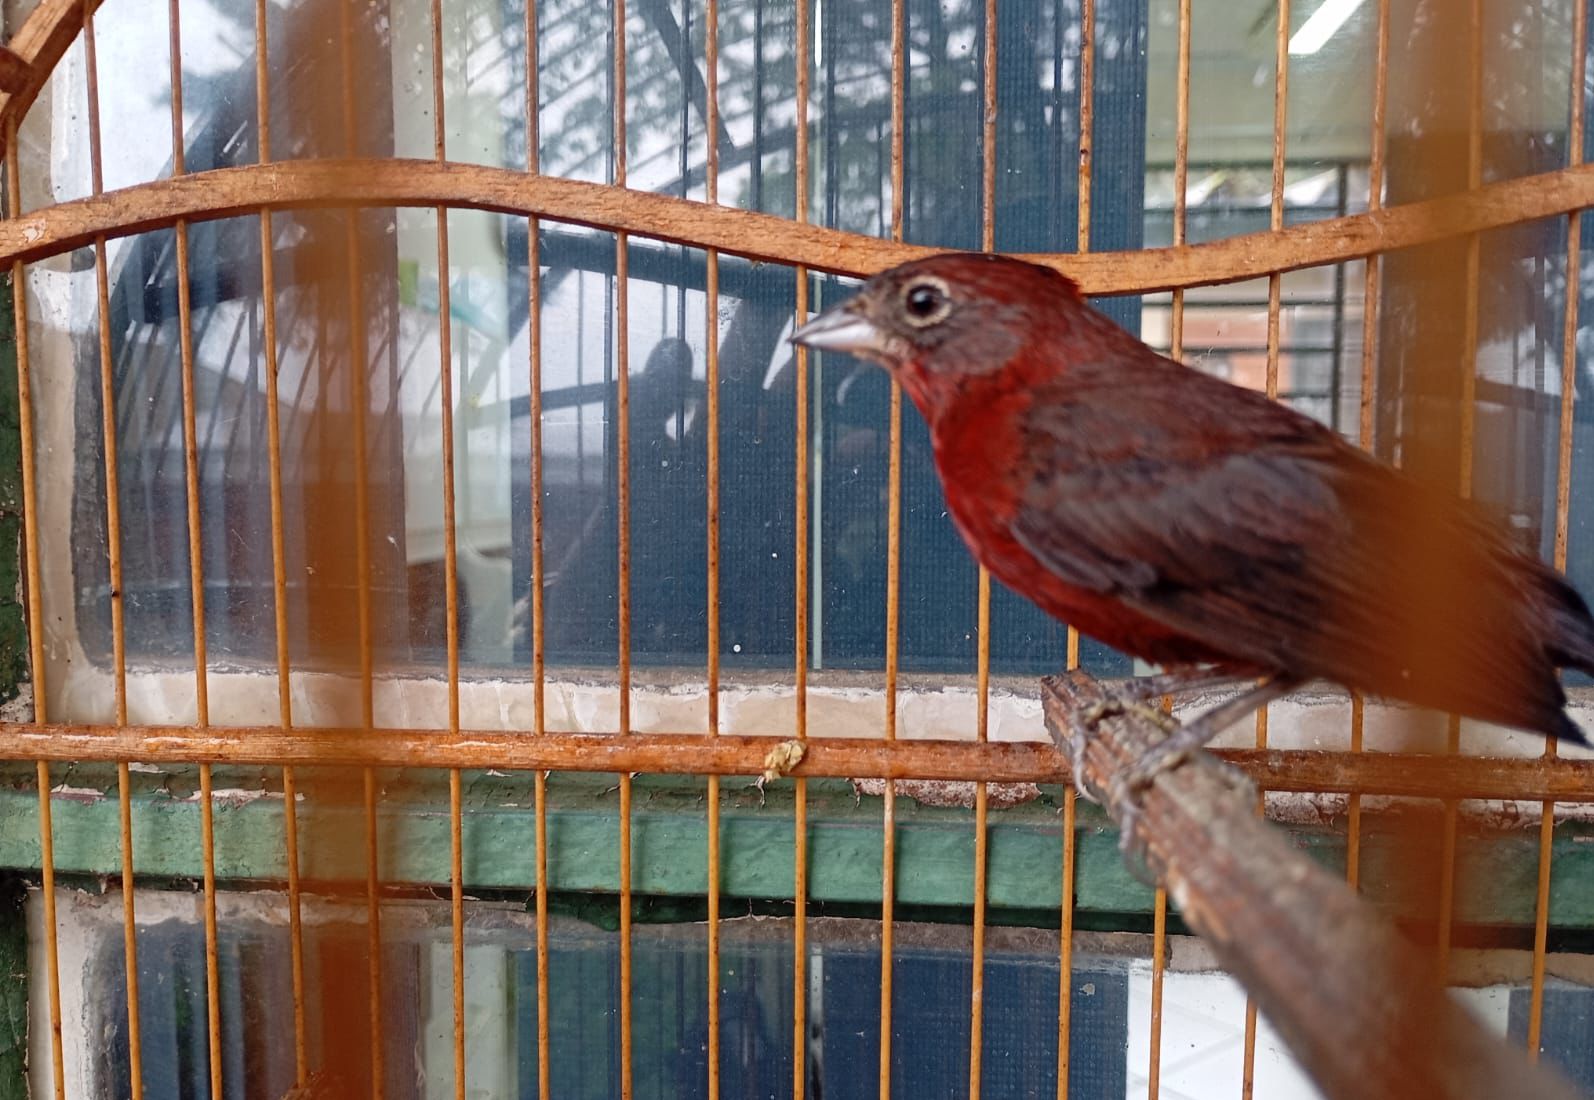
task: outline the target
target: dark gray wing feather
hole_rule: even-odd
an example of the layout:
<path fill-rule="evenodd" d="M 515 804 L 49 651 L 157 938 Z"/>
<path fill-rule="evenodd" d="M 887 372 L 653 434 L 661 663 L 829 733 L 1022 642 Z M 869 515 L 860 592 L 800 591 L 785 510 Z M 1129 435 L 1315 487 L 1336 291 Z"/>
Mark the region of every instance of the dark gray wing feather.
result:
<path fill-rule="evenodd" d="M 1560 726 L 1564 697 L 1556 677 L 1552 618 L 1588 622 L 1582 602 L 1550 569 L 1520 553 L 1463 501 L 1438 499 L 1287 408 L 1174 365 L 1118 365 L 1095 376 L 1082 371 L 1035 401 L 1026 450 L 1036 463 L 1011 534 L 1043 565 L 1069 584 L 1120 599 L 1126 606 L 1239 663 L 1341 682 L 1362 689 L 1516 725 L 1545 729 Z M 1443 558 L 1443 569 L 1418 564 Z"/>

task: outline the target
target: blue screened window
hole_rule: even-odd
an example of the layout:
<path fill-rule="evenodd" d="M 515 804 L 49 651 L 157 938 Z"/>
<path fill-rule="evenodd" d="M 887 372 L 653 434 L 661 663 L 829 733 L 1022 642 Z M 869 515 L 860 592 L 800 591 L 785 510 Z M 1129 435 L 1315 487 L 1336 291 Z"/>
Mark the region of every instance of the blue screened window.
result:
<path fill-rule="evenodd" d="M 545 221 L 539 224 L 542 454 L 530 454 L 528 222 L 485 212 L 449 213 L 449 271 L 438 274 L 435 210 L 278 213 L 271 226 L 289 647 L 296 668 L 346 661 L 358 642 L 359 586 L 366 585 L 377 660 L 386 668 L 437 667 L 447 638 L 439 302 L 448 283 L 461 659 L 467 675 L 498 675 L 530 665 L 531 464 L 542 462 L 547 657 L 554 666 L 611 666 L 619 656 L 618 483 L 630 481 L 631 652 L 638 665 L 703 667 L 709 601 L 718 598 L 725 665 L 784 670 L 794 663 L 797 418 L 792 269 L 723 256 L 718 310 L 721 585 L 707 588 L 706 255 L 637 236 L 629 241 L 628 331 L 620 332 L 614 234 Z M 275 664 L 265 325 L 259 218 L 247 216 L 189 227 L 189 271 L 207 643 L 215 664 Z M 175 235 L 160 231 L 111 242 L 111 341 L 128 653 L 135 666 L 185 662 L 193 651 Z M 1554 530 L 1566 253 L 1564 218 L 1488 234 L 1476 394 L 1476 494 L 1528 543 L 1548 553 Z M 885 654 L 889 385 L 882 374 L 836 355 L 814 357 L 808 382 L 810 668 L 879 669 Z M 408 1 L 366 11 L 345 60 L 307 2 L 272 8 L 272 157 L 432 155 L 429 9 Z M 997 5 L 994 241 L 999 250 L 1065 252 L 1078 248 L 1082 41 L 1079 0 Z M 1174 235 L 1175 0 L 1102 0 L 1096 6 L 1090 248 L 1166 246 Z M 985 22 L 977 0 L 905 0 L 907 56 L 901 233 L 910 242 L 971 249 L 981 243 Z M 1458 393 L 1413 394 L 1412 363 L 1381 355 L 1363 395 L 1364 267 L 1357 261 L 1284 276 L 1278 371 L 1280 397 L 1356 439 L 1364 396 L 1372 402 L 1372 447 L 1390 459 L 1454 448 Z M 892 232 L 890 2 L 813 0 L 805 215 L 816 224 L 883 237 Z M 1267 228 L 1271 195 L 1272 81 L 1268 31 L 1223 4 L 1194 14 L 1187 240 L 1209 242 Z M 719 202 L 790 218 L 797 213 L 795 8 L 790 0 L 727 0 L 719 6 Z M 1368 208 L 1373 7 L 1363 6 L 1320 51 L 1292 59 L 1283 220 L 1295 225 Z M 691 199 L 706 199 L 705 26 L 698 6 L 663 0 L 630 7 L 626 29 L 628 187 Z M 903 424 L 901 647 L 905 669 L 967 674 L 976 662 L 976 570 L 946 516 L 922 422 L 910 407 Z M 74 599 L 83 647 L 99 663 L 112 655 L 93 264 L 82 256 L 34 283 L 38 317 L 74 316 L 68 355 L 39 353 L 75 389 L 72 454 Z M 449 158 L 519 172 L 528 164 L 524 9 L 514 0 L 445 5 L 445 134 Z M 611 11 L 583 0 L 550 0 L 538 7 L 539 170 L 601 184 L 615 180 Z M 184 46 L 187 170 L 251 163 L 258 155 L 252 5 L 235 0 L 187 0 L 184 13 Z M 1513 116 L 1511 102 L 1566 102 L 1565 0 L 1487 29 L 1486 61 L 1533 51 L 1543 65 L 1493 66 L 1525 86 L 1495 89 L 1484 143 L 1490 179 L 1564 164 L 1567 124 L 1553 112 Z M 125 19 L 99 61 L 124 136 L 107 170 L 119 183 L 171 172 L 167 85 L 147 78 L 167 30 Z M 1185 300 L 1183 353 L 1192 366 L 1259 388 L 1267 371 L 1267 281 L 1192 289 Z M 1430 256 L 1388 258 L 1374 331 L 1391 347 L 1418 325 L 1428 355 L 1460 357 L 1455 304 L 1424 303 L 1401 272 Z M 998 585 L 991 624 L 995 670 L 1032 675 L 1062 662 L 1065 629 Z M 1585 591 L 1594 588 L 1592 405 L 1582 400 L 1574 415 L 1571 573 Z M 1173 339 L 1168 295 L 1097 303 L 1158 348 Z M 1392 126 L 1386 201 L 1421 199 L 1407 181 L 1422 148 Z M 53 184 L 57 198 L 85 187 L 69 132 Z M 621 470 L 618 378 L 623 349 L 629 384 L 629 464 Z M 345 134 L 337 104 L 348 65 L 362 125 Z M 853 291 L 850 281 L 814 277 L 810 300 L 828 306 Z M 1084 659 L 1096 671 L 1126 672 L 1123 658 L 1087 642 Z M 364 579 L 354 505 L 359 462 L 365 466 Z M 1587 387 L 1588 331 L 1580 329 L 1575 385 Z"/>
<path fill-rule="evenodd" d="M 636 1096 L 665 1099 L 706 1094 L 707 954 L 700 926 L 637 926 L 633 952 L 633 1065 Z M 725 1097 L 776 1099 L 791 1094 L 793 961 L 789 924 L 754 928 L 725 925 L 720 988 L 720 1082 Z M 839 921 L 810 931 L 808 1029 L 804 1044 L 809 1093 L 834 1099 L 877 1095 L 880 955 L 866 922 Z M 286 928 L 229 920 L 220 929 L 223 1073 L 227 1098 L 281 1098 L 294 1082 L 293 1018 Z M 619 1094 L 619 943 L 613 931 L 556 917 L 549 946 L 550 1068 L 553 1096 L 607 1100 Z M 955 1095 L 967 1087 L 971 959 L 964 930 L 918 926 L 929 944 L 897 946 L 892 1075 L 897 1096 Z M 177 1099 L 209 1095 L 204 933 L 198 923 L 166 921 L 139 930 L 139 999 L 145 1094 Z M 537 1097 L 536 942 L 522 920 L 518 929 L 470 935 L 467 947 L 467 1080 L 486 1095 Z M 453 1067 L 450 945 L 443 933 L 416 935 L 385 927 L 383 974 L 384 1094 L 399 1099 L 451 1094 Z M 1019 1098 L 1056 1094 L 1057 953 L 993 948 L 987 955 L 983 1042 L 984 1095 Z M 335 925 L 306 928 L 306 978 L 326 994 L 311 999 L 307 1030 L 312 1065 L 343 1065 L 349 1094 L 368 1091 L 370 1065 L 364 929 Z M 1128 961 L 1080 955 L 1072 979 L 1070 1096 L 1123 1097 L 1127 1079 Z M 131 1096 L 120 928 L 102 934 L 84 981 L 95 982 L 90 1029 L 107 1037 L 94 1059 L 96 1096 Z"/>

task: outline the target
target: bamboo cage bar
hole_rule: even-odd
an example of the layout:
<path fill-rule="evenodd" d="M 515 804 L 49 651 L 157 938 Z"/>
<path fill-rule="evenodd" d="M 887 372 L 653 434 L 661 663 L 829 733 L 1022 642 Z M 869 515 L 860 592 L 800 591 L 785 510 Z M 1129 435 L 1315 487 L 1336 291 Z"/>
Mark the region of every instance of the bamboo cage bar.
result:
<path fill-rule="evenodd" d="M 975 784 L 973 896 L 968 1097 L 979 1100 L 982 1088 L 989 821 L 989 789 L 984 780 Z M 984 50 L 982 84 L 981 247 L 986 252 L 996 251 L 995 234 L 998 99 L 997 90 L 998 43 L 997 0 L 985 0 L 983 15 Z M 989 741 L 991 593 L 991 576 L 984 566 L 977 567 L 976 616 L 976 742 L 984 743 Z"/>
<path fill-rule="evenodd" d="M 807 743 L 810 590 L 809 581 L 810 466 L 809 443 L 810 360 L 807 347 L 794 348 L 795 393 L 794 624 L 794 736 L 800 747 Z M 804 1100 L 806 1089 L 807 980 L 808 808 L 806 778 L 794 780 L 793 985 L 792 1070 L 792 1100 Z M 795 56 L 796 128 L 794 150 L 794 222 L 800 226 L 808 223 L 809 182 L 810 0 L 794 0 L 796 45 Z M 795 318 L 801 322 L 809 317 L 809 271 L 800 265 L 795 268 Z"/>
<path fill-rule="evenodd" d="M 1377 0 L 1375 72 L 1371 127 L 1371 147 L 1368 174 L 1368 211 L 1382 209 L 1387 144 L 1386 121 L 1388 90 L 1387 65 L 1390 41 L 1390 0 Z M 1377 328 L 1381 256 L 1375 252 L 1364 260 L 1363 319 L 1357 441 L 1362 450 L 1372 451 L 1376 385 Z M 1351 794 L 1347 804 L 1346 881 L 1354 888 L 1359 883 L 1360 873 L 1362 802 L 1360 794 Z M 1349 749 L 1353 753 L 1362 753 L 1365 722 L 1365 701 L 1360 693 L 1353 693 Z"/>
<path fill-rule="evenodd" d="M 139 760 L 167 764 L 229 764 L 534 770 L 753 776 L 762 773 L 769 751 L 782 743 L 778 737 L 695 733 L 547 733 L 536 738 L 517 731 L 321 727 L 211 726 L 206 728 L 138 725 L 0 723 L 0 757 L 50 762 Z M 1432 798 L 1465 789 L 1468 798 L 1594 803 L 1588 761 L 1563 757 L 1447 757 L 1425 753 L 1383 752 L 1354 755 L 1321 750 L 1217 749 L 1211 754 L 1234 765 L 1270 792 L 1353 793 Z M 1065 782 L 1069 763 L 1047 744 L 1033 741 L 999 742 L 819 737 L 806 740 L 804 758 L 787 772 L 792 777 L 962 780 L 975 773 L 990 783 Z"/>
<path fill-rule="evenodd" d="M 440 204 L 435 210 L 438 282 L 439 400 L 443 478 L 443 543 L 446 631 L 446 665 L 449 730 L 458 730 L 460 723 L 460 657 L 456 509 L 452 326 L 449 232 L 449 207 Z M 451 942 L 454 1082 L 455 1100 L 466 1100 L 467 1049 L 465 1027 L 465 912 L 464 897 L 462 779 L 460 769 L 450 769 Z M 431 0 L 432 106 L 435 160 L 441 164 L 447 161 L 445 109 L 442 0 Z"/>
<path fill-rule="evenodd" d="M 358 211 L 350 209 L 343 218 L 348 310 L 351 420 L 354 461 L 354 517 L 361 723 L 365 731 L 375 727 L 374 650 L 370 569 L 370 483 L 368 441 L 369 406 L 367 380 L 369 368 Z M 377 816 L 378 786 L 375 771 L 367 766 L 361 772 L 361 797 L 364 825 L 366 946 L 368 975 L 369 1053 L 373 1100 L 381 1100 L 385 1090 L 385 1055 L 382 996 L 382 942 L 380 844 Z M 340 105 L 344 153 L 353 156 L 358 149 L 359 106 L 355 84 L 354 33 L 356 0 L 343 0 L 339 5 L 340 32 Z"/>
<path fill-rule="evenodd" d="M 706 562 L 706 650 L 707 732 L 711 737 L 720 734 L 720 405 L 719 342 L 720 287 L 718 251 L 710 250 L 706 253 L 707 281 L 705 302 Z M 720 941 L 721 865 L 720 836 L 720 776 L 707 778 L 707 1083 L 709 1100 L 719 1100 L 721 1044 L 720 978 L 721 970 Z M 705 15 L 705 192 L 708 205 L 717 205 L 719 197 L 718 0 L 707 0 Z"/>
<path fill-rule="evenodd" d="M 262 346 L 264 362 L 275 642 L 279 722 L 286 729 L 293 725 L 288 625 L 286 548 L 279 397 L 274 234 L 271 211 L 265 207 L 259 213 L 262 295 Z M 292 996 L 295 1084 L 304 1087 L 309 1075 L 298 821 L 298 787 L 292 766 L 282 768 Z M 256 62 L 257 163 L 266 164 L 271 160 L 267 6 L 264 0 L 256 0 L 255 9 Z M 181 88 L 181 69 L 178 3 L 171 0 L 173 89 Z M 173 118 L 174 162 L 186 144 L 180 95 L 174 95 Z"/>
<path fill-rule="evenodd" d="M 188 223 L 180 219 L 174 223 L 184 450 L 184 482 L 194 660 L 196 729 L 209 725 L 207 636 L 204 591 L 203 542 L 200 511 L 195 359 L 193 339 Z M 95 241 L 98 322 L 102 368 L 102 408 L 106 452 L 107 538 L 110 560 L 118 722 L 127 722 L 124 610 L 116 459 L 113 360 L 111 348 L 109 278 L 104 238 Z M 208 1069 L 212 1096 L 223 1093 L 223 1061 L 213 791 L 210 763 L 199 764 L 199 789 L 203 867 L 203 908 Z M 100 134 L 98 80 L 92 15 L 86 12 L 84 32 L 86 79 L 89 92 L 90 154 L 94 194 L 104 194 Z M 181 34 L 175 4 L 170 14 L 173 132 L 172 169 L 174 178 L 186 174 L 182 113 Z"/>
<path fill-rule="evenodd" d="M 326 158 L 217 169 L 142 184 L 49 206 L 0 222 L 0 262 L 30 262 L 106 239 L 173 226 L 178 219 L 209 220 L 271 210 L 335 207 L 450 207 L 531 216 L 691 247 L 714 248 L 726 255 L 862 278 L 898 264 L 942 251 L 933 247 L 894 242 L 722 205 L 714 207 L 678 197 L 481 165 L 398 158 Z M 1181 246 L 1083 254 L 1019 253 L 1015 256 L 1058 269 L 1073 279 L 1087 296 L 1135 294 L 1221 284 L 1328 265 L 1551 217 L 1594 206 L 1594 163 L 1489 183 L 1475 190 L 1267 231 Z"/>
<path fill-rule="evenodd" d="M 1286 154 L 1288 130 L 1289 78 L 1289 42 L 1291 31 L 1291 0 L 1278 0 L 1276 9 L 1271 180 L 1269 228 L 1275 234 L 1284 229 Z M 1267 331 L 1265 385 L 1267 396 L 1276 401 L 1279 397 L 1282 279 L 1283 273 L 1275 270 L 1268 279 Z M 1254 1090 L 1257 1025 L 1257 1006 L 1254 998 L 1248 995 L 1245 1009 L 1241 1093 L 1243 1100 L 1251 1100 Z M 1264 704 L 1255 715 L 1255 746 L 1260 751 L 1267 749 L 1269 709 Z M 1255 811 L 1259 817 L 1265 815 L 1265 788 L 1258 788 Z"/>
<path fill-rule="evenodd" d="M 1072 984 L 1075 901 L 1073 891 L 1077 850 L 1076 819 L 1076 790 L 1071 784 L 1063 791 L 1061 889 L 1059 923 L 1059 1000 L 1057 1046 L 1057 1100 L 1067 1100 L 1071 1061 Z M 1090 250 L 1092 173 L 1090 169 L 1094 135 L 1094 118 L 1095 0 L 1081 0 L 1081 38 L 1079 97 L 1079 164 L 1076 221 L 1077 255 L 1084 256 Z M 1072 624 L 1066 628 L 1066 666 L 1070 671 L 1080 666 L 1080 633 Z"/>
<path fill-rule="evenodd" d="M 16 350 L 19 443 L 23 508 L 23 546 L 26 614 L 30 667 L 32 671 L 34 721 L 42 724 L 48 720 L 39 537 L 37 516 L 36 447 L 34 432 L 26 267 L 20 260 L 10 264 Z M 36 762 L 41 889 L 45 943 L 45 983 L 53 1089 L 56 1100 L 64 1100 L 65 1095 L 52 820 L 50 800 L 51 781 L 49 763 L 41 759 Z M 18 217 L 22 209 L 16 118 L 5 122 L 8 219 Z M 124 872 L 132 860 L 126 829 L 121 837 Z M 119 783 L 119 796 L 124 812 L 128 812 L 128 783 Z M 131 1019 L 137 1011 L 136 1001 L 128 1005 L 131 1035 Z M 124 954 L 128 949 L 127 930 L 124 922 Z"/>
<path fill-rule="evenodd" d="M 1581 296 L 1582 211 L 1573 211 L 1568 217 L 1557 452 L 1553 564 L 1558 571 L 1566 572 L 1570 527 L 1574 417 L 1578 358 L 1577 335 Z M 1542 1037 L 1554 829 L 1554 802 L 1543 801 L 1536 878 L 1533 953 L 1526 1046 L 1530 1060 L 1539 1059 Z M 1573 5 L 1570 93 L 1568 115 L 1568 165 L 1577 165 L 1583 161 L 1586 86 L 1588 14 L 1587 4 L 1580 2 Z M 1543 752 L 1544 758 L 1554 758 L 1559 750 L 1555 739 L 1546 740 Z"/>
<path fill-rule="evenodd" d="M 1187 231 L 1191 25 L 1190 0 L 1181 0 L 1178 16 L 1178 56 L 1175 86 L 1175 148 L 1173 242 L 1177 248 L 1185 243 Z M 1160 1095 L 1165 973 L 1167 892 L 1159 885 L 1154 894 L 1151 992 L 1149 1009 L 1148 1100 L 1153 1100 Z M 1170 357 L 1177 360 L 1183 355 L 1185 303 L 1183 290 L 1174 289 L 1171 303 Z"/>
<path fill-rule="evenodd" d="M 1480 236 L 1474 233 L 1467 235 L 1463 297 L 1461 385 L 1459 404 L 1459 464 L 1457 490 L 1464 499 L 1473 494 L 1479 331 Z M 1470 0 L 1466 33 L 1467 55 L 1467 188 L 1472 191 L 1482 184 L 1483 105 L 1483 0 Z M 1449 967 L 1455 907 L 1455 871 L 1459 806 L 1455 798 L 1444 799 L 1435 949 L 1441 974 Z M 1460 716 L 1452 713 L 1448 716 L 1446 752 L 1453 755 L 1460 753 Z"/>
<path fill-rule="evenodd" d="M 617 593 L 619 728 L 621 735 L 631 735 L 631 460 L 629 350 L 629 234 L 623 231 L 615 234 L 614 317 L 614 392 L 618 589 Z M 632 769 L 626 769 L 618 776 L 620 903 L 619 923 L 620 1021 L 620 1084 L 622 1100 L 631 1100 L 634 1088 L 633 1039 L 634 1024 L 632 907 L 633 825 Z M 613 187 L 624 193 L 628 186 L 627 75 L 626 0 L 612 0 L 612 67 Z"/>
<path fill-rule="evenodd" d="M 96 238 L 94 249 L 98 349 L 100 360 L 101 422 L 104 453 L 107 567 L 110 586 L 114 712 L 119 725 L 128 721 L 125 632 L 120 524 L 118 444 L 115 429 L 114 382 L 111 346 L 108 270 L 105 241 Z M 183 421 L 191 590 L 200 601 L 194 607 L 197 720 L 201 726 L 206 722 L 202 582 L 198 551 L 197 478 L 194 453 L 192 350 L 187 295 L 181 294 L 178 301 L 182 357 Z M 138 995 L 137 934 L 130 803 L 131 775 L 126 760 L 118 762 L 118 791 L 121 817 L 123 940 L 126 973 L 130 1091 L 136 1100 L 143 1094 L 141 1019 Z M 82 29 L 92 194 L 104 194 L 104 181 L 96 40 L 92 11 L 84 9 Z M 212 1089 L 219 1090 L 218 1028 L 216 999 L 211 979 L 214 972 L 214 876 L 207 873 L 205 884 L 206 974 Z M 179 269 L 186 269 L 186 225 L 176 224 Z M 181 82 L 173 79 L 173 109 L 181 109 Z M 182 171 L 181 151 L 174 142 L 174 174 Z M 52 918 L 47 934 L 53 942 L 59 932 Z M 204 838 L 210 837 L 208 815 L 201 819 Z M 41 798 L 48 786 L 41 771 Z M 208 772 L 201 772 L 202 785 L 208 782 Z M 57 1074 L 63 1071 L 57 1050 Z M 57 1080 L 58 1093 L 65 1081 Z M 51 955 L 58 954 L 52 942 Z"/>
<path fill-rule="evenodd" d="M 535 217 L 528 219 L 528 352 L 529 364 L 531 524 L 531 615 L 534 736 L 546 734 L 546 653 L 543 589 L 545 581 L 544 534 L 542 323 L 540 223 Z M 545 771 L 534 774 L 534 878 L 536 939 L 537 1081 L 539 1100 L 551 1100 L 551 1073 L 548 880 L 547 795 Z M 528 0 L 525 11 L 526 131 L 527 173 L 534 175 L 540 171 L 540 79 L 538 3 Z"/>
<path fill-rule="evenodd" d="M 898 735 L 900 640 L 903 392 L 899 380 L 892 378 L 890 392 L 887 509 L 887 556 L 885 626 L 883 739 L 890 744 Z M 881 973 L 879 1039 L 879 1093 L 881 1100 L 891 1100 L 896 852 L 896 786 L 888 777 L 882 799 L 883 824 L 881 938 Z M 906 0 L 892 0 L 890 21 L 891 39 L 890 104 L 891 126 L 889 175 L 890 181 L 890 239 L 896 243 L 904 240 L 906 207 L 905 172 L 907 69 L 906 24 Z"/>

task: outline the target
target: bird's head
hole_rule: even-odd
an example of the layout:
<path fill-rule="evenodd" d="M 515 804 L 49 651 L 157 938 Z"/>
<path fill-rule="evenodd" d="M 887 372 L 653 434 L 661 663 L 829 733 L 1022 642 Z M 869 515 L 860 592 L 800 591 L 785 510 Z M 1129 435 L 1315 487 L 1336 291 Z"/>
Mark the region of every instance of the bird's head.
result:
<path fill-rule="evenodd" d="M 937 411 L 975 379 L 1021 370 L 1028 374 L 1049 369 L 1046 355 L 1023 354 L 1028 347 L 1056 347 L 1079 324 L 1096 325 L 1080 316 L 1098 317 L 1086 308 L 1073 281 L 1050 268 L 994 255 L 950 253 L 902 264 L 870 278 L 855 297 L 823 313 L 793 332 L 792 342 L 814 349 L 849 353 L 884 365 L 902 384 L 927 417 L 933 420 Z"/>

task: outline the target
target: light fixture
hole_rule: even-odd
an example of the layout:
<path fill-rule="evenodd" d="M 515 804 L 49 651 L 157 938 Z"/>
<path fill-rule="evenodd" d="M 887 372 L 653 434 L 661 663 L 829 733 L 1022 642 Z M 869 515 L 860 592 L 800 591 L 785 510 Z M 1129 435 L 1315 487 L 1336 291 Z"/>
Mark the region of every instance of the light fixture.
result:
<path fill-rule="evenodd" d="M 1311 55 L 1318 52 L 1360 6 L 1363 0 L 1325 0 L 1289 40 L 1288 51 L 1291 56 Z"/>

